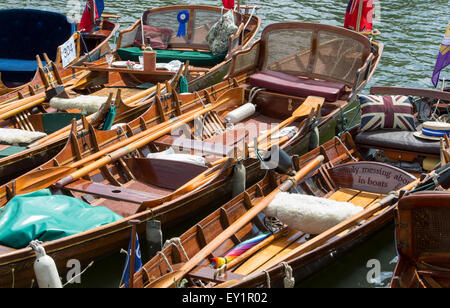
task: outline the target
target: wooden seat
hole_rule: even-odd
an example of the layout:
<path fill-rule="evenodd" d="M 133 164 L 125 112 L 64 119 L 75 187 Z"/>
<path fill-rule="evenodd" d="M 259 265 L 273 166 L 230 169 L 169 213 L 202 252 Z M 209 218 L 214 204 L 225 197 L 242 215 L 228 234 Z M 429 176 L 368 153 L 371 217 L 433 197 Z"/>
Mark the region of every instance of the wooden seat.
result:
<path fill-rule="evenodd" d="M 163 197 L 160 195 L 146 192 L 120 187 L 92 182 L 84 180 L 79 180 L 75 182 L 64 187 L 66 189 L 70 190 L 89 194 L 104 198 L 120 201 L 124 201 L 132 203 L 141 204 L 142 202 L 157 199 Z"/>
<path fill-rule="evenodd" d="M 192 151 L 199 155 L 205 155 L 207 154 L 212 155 L 223 156 L 227 156 L 229 152 L 233 150 L 233 148 L 229 146 L 226 146 L 220 143 L 213 143 L 190 139 L 177 137 L 168 135 L 161 138 L 155 141 L 155 145 L 162 146 L 166 148 L 173 147 L 177 147 L 181 150 L 187 150 Z"/>

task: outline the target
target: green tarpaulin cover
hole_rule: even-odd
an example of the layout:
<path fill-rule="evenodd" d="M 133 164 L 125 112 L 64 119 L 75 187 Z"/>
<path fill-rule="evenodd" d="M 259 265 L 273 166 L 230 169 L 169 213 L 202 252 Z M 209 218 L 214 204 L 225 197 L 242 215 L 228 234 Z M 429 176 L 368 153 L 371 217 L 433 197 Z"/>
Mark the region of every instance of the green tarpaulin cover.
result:
<path fill-rule="evenodd" d="M 157 52 L 157 63 L 168 63 L 174 60 L 178 60 L 184 63 L 189 60 L 190 65 L 199 66 L 214 66 L 220 63 L 225 59 L 226 53 L 214 55 L 210 52 L 200 51 L 169 50 L 168 50 L 153 50 Z M 118 53 L 121 59 L 125 61 L 127 60 L 139 62 L 139 56 L 142 56 L 142 50 L 138 47 L 129 47 L 127 48 L 119 48 Z"/>
<path fill-rule="evenodd" d="M 18 249 L 28 246 L 29 242 L 36 239 L 44 242 L 58 239 L 72 235 L 98 227 L 121 219 L 123 218 L 105 207 L 94 207 L 75 198 L 61 195 L 52 195 L 49 190 L 41 190 L 28 194 L 14 197 L 4 208 L 0 209 L 0 245 Z"/>

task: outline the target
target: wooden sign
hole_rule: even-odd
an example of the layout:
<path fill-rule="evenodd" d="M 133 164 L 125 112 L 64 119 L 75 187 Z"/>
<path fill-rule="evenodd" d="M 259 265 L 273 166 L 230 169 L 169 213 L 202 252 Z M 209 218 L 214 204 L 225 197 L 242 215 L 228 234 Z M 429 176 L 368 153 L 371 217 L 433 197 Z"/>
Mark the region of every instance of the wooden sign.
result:
<path fill-rule="evenodd" d="M 336 185 L 342 188 L 349 188 L 374 193 L 387 194 L 392 191 L 395 191 L 403 187 L 416 179 L 414 176 L 398 168 L 386 164 L 374 162 L 353 162 L 337 166 L 329 170 L 329 174 Z"/>

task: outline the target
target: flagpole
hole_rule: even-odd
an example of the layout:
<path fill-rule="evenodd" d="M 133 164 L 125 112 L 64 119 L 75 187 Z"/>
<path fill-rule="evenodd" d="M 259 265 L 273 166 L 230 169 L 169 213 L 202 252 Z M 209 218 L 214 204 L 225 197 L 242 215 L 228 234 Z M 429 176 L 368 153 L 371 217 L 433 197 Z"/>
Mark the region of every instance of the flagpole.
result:
<path fill-rule="evenodd" d="M 355 29 L 359 34 L 360 30 L 360 27 L 362 15 L 363 6 L 364 0 L 359 0 L 358 16 L 357 23 L 357 28 Z"/>
<path fill-rule="evenodd" d="M 133 280 L 135 271 L 135 267 L 136 247 L 136 227 L 140 222 L 137 220 L 132 220 L 128 222 L 130 224 L 132 228 L 131 233 L 131 251 L 130 258 L 129 279 L 129 287 L 130 289 L 134 287 Z"/>

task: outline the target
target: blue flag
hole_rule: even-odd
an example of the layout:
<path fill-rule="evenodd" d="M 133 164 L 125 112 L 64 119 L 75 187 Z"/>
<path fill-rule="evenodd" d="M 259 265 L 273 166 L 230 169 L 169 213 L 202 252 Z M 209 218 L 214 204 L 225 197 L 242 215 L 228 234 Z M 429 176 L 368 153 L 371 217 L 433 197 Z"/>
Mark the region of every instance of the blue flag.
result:
<path fill-rule="evenodd" d="M 104 10 L 105 5 L 104 4 L 104 0 L 95 0 L 95 3 L 98 15 L 98 18 L 100 18 Z"/>
<path fill-rule="evenodd" d="M 123 282 L 126 288 L 129 288 L 129 283 L 130 263 L 132 254 L 131 253 L 131 241 L 130 241 L 127 253 L 127 257 L 123 274 Z M 134 269 L 134 273 L 135 273 L 141 269 L 142 265 L 141 255 L 138 234 L 136 234 L 135 260 Z"/>

